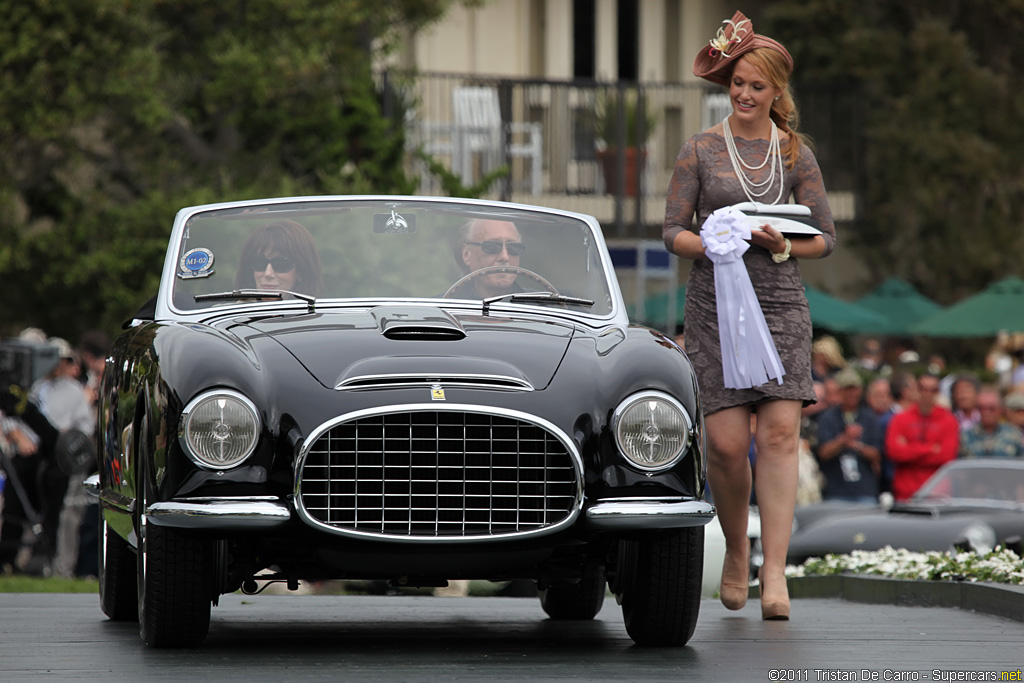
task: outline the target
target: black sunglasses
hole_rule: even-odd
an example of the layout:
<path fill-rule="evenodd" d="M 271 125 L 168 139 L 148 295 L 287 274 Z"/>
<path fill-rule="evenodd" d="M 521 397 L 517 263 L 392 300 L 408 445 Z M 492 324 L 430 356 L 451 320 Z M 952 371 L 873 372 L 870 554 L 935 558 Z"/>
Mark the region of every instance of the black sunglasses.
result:
<path fill-rule="evenodd" d="M 510 256 L 521 256 L 525 250 L 525 245 L 521 242 L 504 242 L 497 240 L 487 240 L 482 242 L 465 242 L 468 244 L 481 247 L 482 251 L 487 254 L 492 255 L 500 254 L 503 248 L 507 249 Z"/>
<path fill-rule="evenodd" d="M 252 271 L 261 272 L 265 271 L 268 264 L 271 265 L 276 273 L 284 273 L 291 272 L 295 267 L 295 263 L 291 258 L 282 256 L 270 258 L 260 255 L 256 255 L 251 260 Z"/>

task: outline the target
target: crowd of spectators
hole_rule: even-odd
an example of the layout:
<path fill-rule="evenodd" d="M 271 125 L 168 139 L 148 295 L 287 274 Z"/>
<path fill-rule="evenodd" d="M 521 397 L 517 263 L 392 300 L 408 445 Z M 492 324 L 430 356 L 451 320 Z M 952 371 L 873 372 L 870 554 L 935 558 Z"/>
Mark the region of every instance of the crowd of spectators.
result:
<path fill-rule="evenodd" d="M 800 503 L 834 500 L 872 504 L 888 499 L 898 501 L 908 499 L 942 465 L 957 458 L 1024 457 L 1024 371 L 1000 367 L 1001 373 L 989 372 L 993 381 L 982 383 L 975 372 L 947 372 L 944 359 L 936 355 L 923 360 L 911 347 L 895 347 L 887 354 L 877 338 L 864 339 L 854 357 L 846 358 L 837 339 L 823 335 L 812 344 L 812 367 L 819 402 L 805 408 L 803 417 Z M 1024 356 L 1018 366 L 1024 368 Z"/>
<path fill-rule="evenodd" d="M 16 339 L 0 340 L 0 573 L 71 577 L 97 575 L 98 511 L 81 484 L 91 471 L 82 471 L 79 461 L 68 460 L 68 454 L 73 447 L 67 444 L 86 444 L 90 449 L 96 424 L 96 409 L 101 379 L 110 339 L 101 331 L 85 333 L 76 347 L 60 337 L 48 337 L 41 329 L 29 328 L 21 332 Z M 95 467 L 94 458 L 87 460 L 84 468 Z"/>

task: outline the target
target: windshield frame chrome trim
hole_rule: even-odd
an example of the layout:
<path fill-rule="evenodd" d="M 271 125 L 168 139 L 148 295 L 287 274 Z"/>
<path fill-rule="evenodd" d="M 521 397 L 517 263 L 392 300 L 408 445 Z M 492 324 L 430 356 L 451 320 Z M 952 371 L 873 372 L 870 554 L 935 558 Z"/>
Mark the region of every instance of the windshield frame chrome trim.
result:
<path fill-rule="evenodd" d="M 621 291 L 600 223 L 593 216 L 566 210 L 520 203 L 461 198 L 406 195 L 322 195 L 324 196 L 282 197 L 208 204 L 183 208 L 176 214 L 165 255 L 157 297 L 155 320 L 199 320 L 231 310 L 250 311 L 284 306 L 291 311 L 293 301 L 271 302 L 251 302 L 192 310 L 182 310 L 173 304 L 173 290 L 179 247 L 187 224 L 196 214 L 232 209 L 302 203 L 309 204 L 376 202 L 387 203 L 448 204 L 526 212 L 577 220 L 588 226 L 604 272 L 611 306 L 608 314 L 577 313 L 571 316 L 555 316 L 570 319 L 580 317 L 588 320 L 629 321 Z M 537 311 L 548 307 L 541 305 L 503 303 L 488 307 L 492 310 L 504 309 Z M 317 310 L 331 302 L 360 302 L 368 299 L 326 299 L 316 299 Z M 416 299 L 417 303 L 435 302 L 439 299 Z M 482 302 L 465 300 L 479 310 Z M 388 298 L 387 302 L 400 301 L 410 303 L 408 299 Z M 449 302 L 463 300 L 443 300 Z"/>

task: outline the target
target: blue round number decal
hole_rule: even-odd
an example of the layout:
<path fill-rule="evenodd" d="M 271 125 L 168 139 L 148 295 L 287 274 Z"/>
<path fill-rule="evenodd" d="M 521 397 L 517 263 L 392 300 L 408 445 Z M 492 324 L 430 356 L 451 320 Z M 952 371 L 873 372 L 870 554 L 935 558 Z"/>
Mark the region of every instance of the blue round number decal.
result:
<path fill-rule="evenodd" d="M 180 269 L 178 276 L 179 278 L 186 279 L 202 277 L 206 277 L 213 274 L 214 255 L 209 249 L 203 248 L 194 248 L 185 253 L 179 261 Z"/>

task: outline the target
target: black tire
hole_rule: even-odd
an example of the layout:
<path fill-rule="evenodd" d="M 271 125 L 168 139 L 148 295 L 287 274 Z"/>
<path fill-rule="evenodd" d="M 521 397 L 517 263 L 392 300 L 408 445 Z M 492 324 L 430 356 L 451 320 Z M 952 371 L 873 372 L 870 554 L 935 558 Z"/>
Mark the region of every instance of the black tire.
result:
<path fill-rule="evenodd" d="M 543 610 L 554 620 L 591 620 L 601 611 L 606 593 L 606 581 L 604 567 L 599 565 L 586 567 L 583 575 L 578 583 L 554 583 L 538 593 Z"/>
<path fill-rule="evenodd" d="M 686 644 L 694 632 L 699 612 L 703 568 L 704 530 L 703 526 L 668 531 L 645 539 L 620 542 L 620 555 L 627 558 L 628 576 L 619 577 L 617 584 L 626 630 L 635 643 L 642 646 L 681 646 Z"/>
<path fill-rule="evenodd" d="M 141 476 L 136 507 L 136 528 L 138 537 L 137 574 L 139 631 L 142 638 L 149 646 L 161 648 L 179 648 L 199 645 L 208 634 L 213 596 L 212 543 L 190 537 L 180 530 L 147 524 L 144 514 L 147 487 Z"/>
<path fill-rule="evenodd" d="M 100 603 L 103 613 L 112 621 L 134 621 L 138 619 L 138 597 L 136 579 L 136 556 L 129 543 L 112 530 L 104 519 L 101 509 L 99 523 L 100 529 L 98 545 L 98 571 Z"/>

